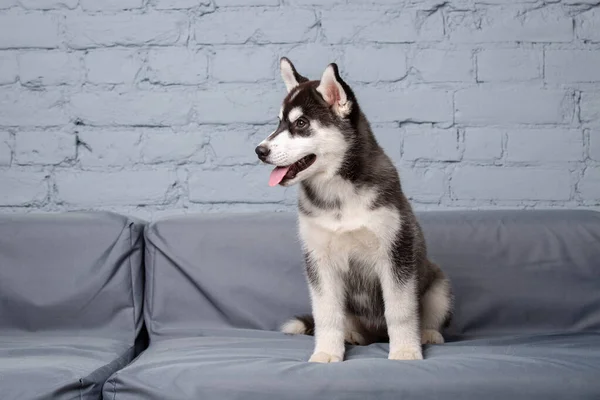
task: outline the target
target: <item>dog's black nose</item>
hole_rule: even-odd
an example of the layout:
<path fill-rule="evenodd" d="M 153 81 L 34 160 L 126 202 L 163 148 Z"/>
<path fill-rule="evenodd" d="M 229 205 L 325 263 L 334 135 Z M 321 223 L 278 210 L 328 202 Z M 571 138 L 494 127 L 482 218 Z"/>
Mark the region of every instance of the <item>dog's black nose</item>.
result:
<path fill-rule="evenodd" d="M 270 150 L 267 146 L 261 145 L 260 145 L 256 147 L 255 151 L 258 156 L 260 160 L 265 161 L 270 152 Z"/>

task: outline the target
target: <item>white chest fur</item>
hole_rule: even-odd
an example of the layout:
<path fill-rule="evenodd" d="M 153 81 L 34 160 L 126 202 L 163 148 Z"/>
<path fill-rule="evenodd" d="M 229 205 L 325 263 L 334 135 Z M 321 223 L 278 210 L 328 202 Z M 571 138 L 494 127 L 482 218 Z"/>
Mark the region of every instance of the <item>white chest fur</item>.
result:
<path fill-rule="evenodd" d="M 306 250 L 318 253 L 329 258 L 335 258 L 340 260 L 342 265 L 350 256 L 361 258 L 369 262 L 374 262 L 386 253 L 395 236 L 400 224 L 400 218 L 397 210 L 383 207 L 372 209 L 372 205 L 377 193 L 371 190 L 357 190 L 353 187 L 349 190 L 338 187 L 336 192 L 346 195 L 338 197 L 340 206 L 329 209 L 322 209 L 308 204 L 310 215 L 300 215 L 299 220 L 300 235 Z M 321 196 L 328 196 L 326 192 Z"/>

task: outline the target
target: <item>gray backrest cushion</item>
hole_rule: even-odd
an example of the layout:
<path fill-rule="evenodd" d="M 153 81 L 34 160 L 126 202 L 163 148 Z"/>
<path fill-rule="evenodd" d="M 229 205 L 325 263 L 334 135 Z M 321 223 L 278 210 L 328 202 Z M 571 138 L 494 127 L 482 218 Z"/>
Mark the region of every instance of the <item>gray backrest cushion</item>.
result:
<path fill-rule="evenodd" d="M 143 252 L 143 225 L 126 217 L 109 213 L 62 213 L 60 214 L 12 215 L 0 215 L 0 335 L 33 332 L 61 333 L 71 332 L 77 335 L 87 335 L 133 341 L 142 326 L 143 278 L 142 260 Z"/>
<path fill-rule="evenodd" d="M 600 214 L 586 211 L 506 211 L 456 212 L 420 212 L 419 217 L 426 235 L 431 258 L 440 264 L 452 279 L 456 300 L 456 312 L 448 334 L 458 336 L 475 336 L 515 333 L 592 330 L 600 327 Z M 232 328 L 275 329 L 290 316 L 310 310 L 300 247 L 296 232 L 295 214 L 250 214 L 191 216 L 167 219 L 151 224 L 146 231 L 147 246 L 146 269 L 147 277 L 146 318 L 151 335 L 157 337 L 192 334 L 203 328 Z"/>

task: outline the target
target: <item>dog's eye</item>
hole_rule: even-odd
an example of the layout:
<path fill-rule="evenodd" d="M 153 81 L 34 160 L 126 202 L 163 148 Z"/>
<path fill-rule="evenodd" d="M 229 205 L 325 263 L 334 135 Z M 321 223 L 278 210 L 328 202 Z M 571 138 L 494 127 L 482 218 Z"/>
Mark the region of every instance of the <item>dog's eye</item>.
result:
<path fill-rule="evenodd" d="M 308 123 L 304 118 L 300 118 L 295 122 L 295 126 L 299 128 L 305 128 Z"/>

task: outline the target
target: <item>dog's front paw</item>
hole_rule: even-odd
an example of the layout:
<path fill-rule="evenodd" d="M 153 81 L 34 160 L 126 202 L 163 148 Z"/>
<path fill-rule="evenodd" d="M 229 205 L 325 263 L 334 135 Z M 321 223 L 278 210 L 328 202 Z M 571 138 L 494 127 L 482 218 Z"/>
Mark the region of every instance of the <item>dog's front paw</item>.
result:
<path fill-rule="evenodd" d="M 444 339 L 442 335 L 438 331 L 430 329 L 424 329 L 422 332 L 422 344 L 442 344 L 444 343 Z"/>
<path fill-rule="evenodd" d="M 342 362 L 342 357 L 337 356 L 333 355 L 323 352 L 316 352 L 310 357 L 309 362 L 324 363 Z"/>
<path fill-rule="evenodd" d="M 406 346 L 408 347 L 404 347 L 394 350 L 395 351 L 390 351 L 388 359 L 393 360 L 423 360 L 422 351 L 420 347 L 410 347 Z"/>

